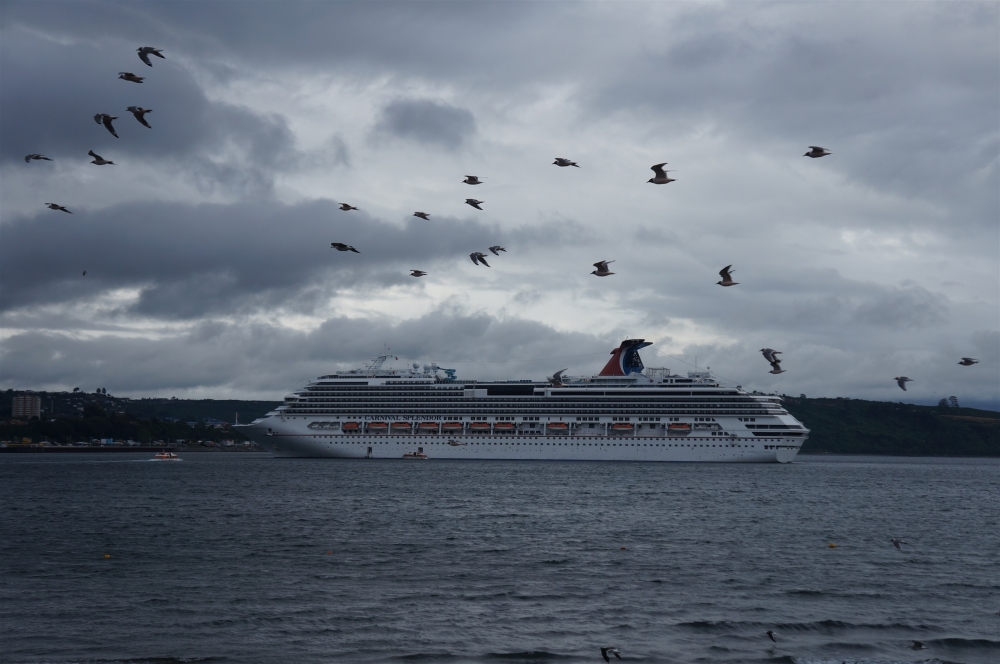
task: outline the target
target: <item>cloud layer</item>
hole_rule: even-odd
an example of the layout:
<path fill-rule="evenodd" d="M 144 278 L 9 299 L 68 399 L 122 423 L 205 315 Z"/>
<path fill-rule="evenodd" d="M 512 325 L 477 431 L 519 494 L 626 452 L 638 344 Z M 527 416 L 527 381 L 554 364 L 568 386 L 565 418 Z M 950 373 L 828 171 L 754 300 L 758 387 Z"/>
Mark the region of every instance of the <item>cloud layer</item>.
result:
<path fill-rule="evenodd" d="M 943 395 L 1000 409 L 1000 121 L 999 11 L 995 3 L 854 4 L 474 3 L 257 3 L 237 9 L 227 3 L 6 2 L 0 37 L 0 387 L 59 389 L 94 382 L 120 393 L 275 397 L 333 366 L 354 366 L 388 343 L 404 361 L 454 363 L 465 378 L 539 377 L 570 363 L 573 374 L 597 371 L 610 347 L 627 334 L 655 340 L 646 361 L 681 371 L 704 364 L 742 386 L 796 393 L 934 402 Z M 757 348 L 782 348 L 789 373 L 771 377 Z M 467 254 L 496 243 L 508 249 L 487 268 L 472 265 Z M 664 186 L 647 184 L 650 164 L 668 161 L 678 181 Z M 98 111 L 117 115 L 118 140 L 91 119 Z M 149 69 L 134 54 L 141 44 L 165 49 Z M 716 272 L 733 263 L 739 287 L 721 289 Z M 592 278 L 590 263 L 614 259 L 614 277 Z M 124 111 L 129 104 L 151 108 L 149 130 Z M 801 155 L 813 143 L 834 153 L 817 161 Z M 891 379 L 904 374 L 916 379 L 904 395 Z M 148 77 L 141 85 L 117 79 L 120 70 Z M 555 155 L 579 161 L 579 169 L 552 166 Z M 353 244 L 361 254 L 334 252 L 333 240 Z M 117 165 L 89 165 L 90 148 Z M 29 152 L 45 153 L 55 161 L 23 163 Z M 69 206 L 73 215 L 46 210 L 49 200 Z M 982 360 L 974 368 L 955 365 L 963 354 Z M 460 182 L 470 172 L 486 179 L 474 188 Z M 481 212 L 463 204 L 469 196 L 486 201 Z M 420 280 L 407 276 L 414 267 L 430 273 Z"/>

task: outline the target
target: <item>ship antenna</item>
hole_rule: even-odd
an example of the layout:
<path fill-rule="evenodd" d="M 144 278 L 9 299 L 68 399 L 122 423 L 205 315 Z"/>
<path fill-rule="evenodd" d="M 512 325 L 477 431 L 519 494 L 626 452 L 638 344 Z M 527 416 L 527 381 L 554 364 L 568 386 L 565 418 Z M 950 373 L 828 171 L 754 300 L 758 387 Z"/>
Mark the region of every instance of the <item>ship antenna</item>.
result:
<path fill-rule="evenodd" d="M 385 344 L 383 353 L 374 358 L 365 368 L 370 372 L 377 372 L 382 366 L 389 356 L 390 347 Z"/>

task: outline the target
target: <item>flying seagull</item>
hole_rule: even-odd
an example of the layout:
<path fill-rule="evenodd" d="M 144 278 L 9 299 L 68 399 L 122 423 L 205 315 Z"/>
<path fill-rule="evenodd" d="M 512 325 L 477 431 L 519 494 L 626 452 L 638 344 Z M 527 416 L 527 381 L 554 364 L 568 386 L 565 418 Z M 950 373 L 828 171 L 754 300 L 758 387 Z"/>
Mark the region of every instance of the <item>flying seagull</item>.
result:
<path fill-rule="evenodd" d="M 55 203 L 44 203 L 48 208 L 52 210 L 57 210 L 72 214 L 73 213 L 63 206 Z"/>
<path fill-rule="evenodd" d="M 767 630 L 765 633 L 771 641 L 776 643 L 776 638 L 775 640 L 776 633 L 771 630 Z"/>
<path fill-rule="evenodd" d="M 346 203 L 343 203 L 339 206 L 342 211 L 358 210 L 358 208 L 354 206 L 352 206 Z"/>
<path fill-rule="evenodd" d="M 553 387 L 562 387 L 566 385 L 562 381 L 562 373 L 568 370 L 565 368 L 555 372 L 552 376 L 546 378 Z"/>
<path fill-rule="evenodd" d="M 414 212 L 412 216 L 418 217 L 423 219 L 425 220 L 429 220 L 429 213 L 428 213 L 417 211 L 418 212 Z"/>
<path fill-rule="evenodd" d="M 979 361 L 973 358 L 963 357 L 961 361 L 958 364 L 965 366 L 970 366 L 979 362 Z"/>
<path fill-rule="evenodd" d="M 86 276 L 86 271 L 85 269 L 82 273 L 82 276 Z"/>
<path fill-rule="evenodd" d="M 41 154 L 33 153 L 32 154 L 26 155 L 24 159 L 26 163 L 30 163 L 30 161 L 35 160 L 46 160 L 51 161 L 53 160 Z"/>
<path fill-rule="evenodd" d="M 494 245 L 489 247 L 489 252 L 490 250 L 493 254 L 498 256 L 500 251 L 506 252 L 505 248 L 499 245 Z"/>
<path fill-rule="evenodd" d="M 912 643 L 911 648 L 915 650 L 925 649 L 927 647 L 921 642 L 913 639 Z"/>
<path fill-rule="evenodd" d="M 148 128 L 152 128 L 143 117 L 147 113 L 152 112 L 152 109 L 147 109 L 137 106 L 127 106 L 127 111 L 131 112 L 137 121 Z"/>
<path fill-rule="evenodd" d="M 136 75 L 130 72 L 119 72 L 119 78 L 128 81 L 136 83 L 142 83 L 145 78 Z"/>
<path fill-rule="evenodd" d="M 474 252 L 469 255 L 474 264 L 481 264 L 490 267 L 486 260 L 484 253 L 480 252 Z"/>
<path fill-rule="evenodd" d="M 476 185 L 483 184 L 481 180 L 478 176 L 472 175 L 466 175 L 463 182 L 470 185 Z"/>
<path fill-rule="evenodd" d="M 671 178 L 666 174 L 671 171 L 665 171 L 662 167 L 668 163 L 663 161 L 663 163 L 657 164 L 651 167 L 654 172 L 655 176 L 647 181 L 647 183 L 662 184 L 666 184 L 677 180 Z"/>
<path fill-rule="evenodd" d="M 106 160 L 104 158 L 97 154 L 92 150 L 87 153 L 94 158 L 91 163 L 98 165 L 114 165 L 114 161 Z"/>
<path fill-rule="evenodd" d="M 732 280 L 731 273 L 736 271 L 729 269 L 733 266 L 730 264 L 723 268 L 719 273 L 722 278 L 723 279 L 716 284 L 726 287 L 739 284 Z"/>
<path fill-rule="evenodd" d="M 891 538 L 890 541 L 895 547 L 896 549 L 902 551 L 901 544 L 908 544 L 908 543 L 898 538 Z"/>
<path fill-rule="evenodd" d="M 786 370 L 781 369 L 780 364 L 780 360 L 776 359 L 770 363 L 772 368 L 772 369 L 769 373 L 777 375 L 777 374 L 784 373 Z"/>
<path fill-rule="evenodd" d="M 332 242 L 331 247 L 341 252 L 351 251 L 355 253 L 361 253 L 352 246 L 343 243 L 337 242 Z"/>
<path fill-rule="evenodd" d="M 483 210 L 480 206 L 484 201 L 477 200 L 472 198 L 468 198 L 465 202 L 469 205 L 479 210 Z"/>
<path fill-rule="evenodd" d="M 119 138 L 112 124 L 112 121 L 119 118 L 105 113 L 99 113 L 94 116 L 95 123 L 102 124 L 108 131 L 117 138 Z"/>
<path fill-rule="evenodd" d="M 448 444 L 451 446 L 465 446 L 468 444 L 465 442 L 461 442 L 453 439 L 449 439 Z"/>
<path fill-rule="evenodd" d="M 819 146 L 809 146 L 810 150 L 802 156 L 814 158 L 819 158 L 833 153 Z"/>
<path fill-rule="evenodd" d="M 912 380 L 904 376 L 899 377 L 895 377 L 894 380 L 896 380 L 898 385 L 903 391 L 907 391 L 905 384 L 907 382 L 912 382 Z"/>
<path fill-rule="evenodd" d="M 151 54 L 163 59 L 166 57 L 162 55 L 161 49 L 157 49 L 152 47 L 144 46 L 136 49 L 139 57 L 146 65 L 152 67 L 151 63 L 148 56 Z"/>
<path fill-rule="evenodd" d="M 566 167 L 570 166 L 579 167 L 577 163 L 565 158 L 560 157 L 556 157 L 553 164 L 561 167 Z"/>
<path fill-rule="evenodd" d="M 621 660 L 620 651 L 616 648 L 606 647 L 601 647 L 600 650 L 602 656 L 606 662 L 610 663 L 610 659 L 608 656 L 609 653 L 614 655 L 617 659 Z"/>
<path fill-rule="evenodd" d="M 615 273 L 609 271 L 608 264 L 616 261 L 612 260 L 604 260 L 593 264 L 597 269 L 590 273 L 599 277 L 603 277 L 611 275 Z"/>
<path fill-rule="evenodd" d="M 760 350 L 765 358 L 769 363 L 777 361 L 780 362 L 780 359 L 774 356 L 782 353 L 769 348 L 765 348 Z"/>
<path fill-rule="evenodd" d="M 411 269 L 410 272 L 412 277 L 420 277 L 425 276 L 429 273 L 419 270 L 415 269 Z"/>

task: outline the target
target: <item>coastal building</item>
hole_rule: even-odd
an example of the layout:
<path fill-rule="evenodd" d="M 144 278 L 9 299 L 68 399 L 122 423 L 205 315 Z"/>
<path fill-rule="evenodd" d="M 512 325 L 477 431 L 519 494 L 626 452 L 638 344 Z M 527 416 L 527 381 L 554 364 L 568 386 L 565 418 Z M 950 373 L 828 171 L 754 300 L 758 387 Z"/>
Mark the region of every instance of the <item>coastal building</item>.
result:
<path fill-rule="evenodd" d="M 32 417 L 39 417 L 41 410 L 41 399 L 38 395 L 30 394 L 24 394 L 13 397 L 12 408 L 12 417 L 29 419 Z"/>

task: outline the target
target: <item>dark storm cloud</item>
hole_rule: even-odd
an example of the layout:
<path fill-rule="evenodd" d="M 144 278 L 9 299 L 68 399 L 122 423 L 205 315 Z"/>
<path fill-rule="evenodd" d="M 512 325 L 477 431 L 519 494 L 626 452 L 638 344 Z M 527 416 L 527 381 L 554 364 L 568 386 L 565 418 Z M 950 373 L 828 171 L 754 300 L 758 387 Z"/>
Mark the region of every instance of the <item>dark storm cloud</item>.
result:
<path fill-rule="evenodd" d="M 156 339 L 105 336 L 86 340 L 62 333 L 18 333 L 5 341 L 0 356 L 4 369 L 1 386 L 34 386 L 106 385 L 113 393 L 149 393 L 156 390 L 231 389 L 270 395 L 273 399 L 324 371 L 358 366 L 359 360 L 379 353 L 386 343 L 403 361 L 436 362 L 458 369 L 459 378 L 539 377 L 569 364 L 597 372 L 616 341 L 582 333 L 563 333 L 541 323 L 520 319 L 501 320 L 484 313 L 466 313 L 445 308 L 432 311 L 420 318 L 394 323 L 382 318 L 332 318 L 310 333 L 262 324 L 201 323 L 187 332 Z"/>
<path fill-rule="evenodd" d="M 166 318 L 185 318 L 249 311 L 258 307 L 292 306 L 308 311 L 318 299 L 345 288 L 379 288 L 412 282 L 407 269 L 449 260 L 448 270 L 463 266 L 469 252 L 501 241 L 534 245 L 557 240 L 574 232 L 573 224 L 544 224 L 528 230 L 505 230 L 479 222 L 442 216 L 398 226 L 369 217 L 363 211 L 341 212 L 332 201 L 317 200 L 289 206 L 278 203 L 200 204 L 150 202 L 125 204 L 97 211 L 75 210 L 73 216 L 46 211 L 34 216 L 16 218 L 0 227 L 0 312 L 32 305 L 75 301 L 117 288 L 139 288 L 142 294 L 126 313 Z M 354 245 L 361 254 L 337 252 L 329 246 L 335 241 Z"/>
<path fill-rule="evenodd" d="M 472 113 L 465 109 L 424 99 L 395 100 L 383 107 L 380 117 L 374 129 L 375 137 L 390 135 L 452 150 L 457 149 L 475 133 L 475 121 Z"/>
<path fill-rule="evenodd" d="M 216 185 L 255 191 L 269 190 L 273 172 L 296 167 L 299 156 L 285 118 L 260 114 L 236 105 L 209 100 L 190 72 L 171 61 L 159 62 L 150 71 L 139 62 L 129 44 L 116 40 L 93 43 L 59 44 L 17 28 L 5 30 L 0 50 L 2 65 L 2 94 L 0 98 L 0 156 L 3 162 L 24 165 L 23 156 L 36 151 L 59 160 L 89 161 L 87 154 L 91 149 L 125 167 L 132 161 L 166 160 L 189 174 L 200 186 L 211 188 Z M 114 125 L 120 138 L 115 138 L 92 118 L 97 112 L 119 116 Z M 141 126 L 125 108 L 131 104 L 153 109 L 146 117 L 152 129 Z M 132 70 L 148 78 L 141 85 L 118 80 L 116 71 Z"/>

